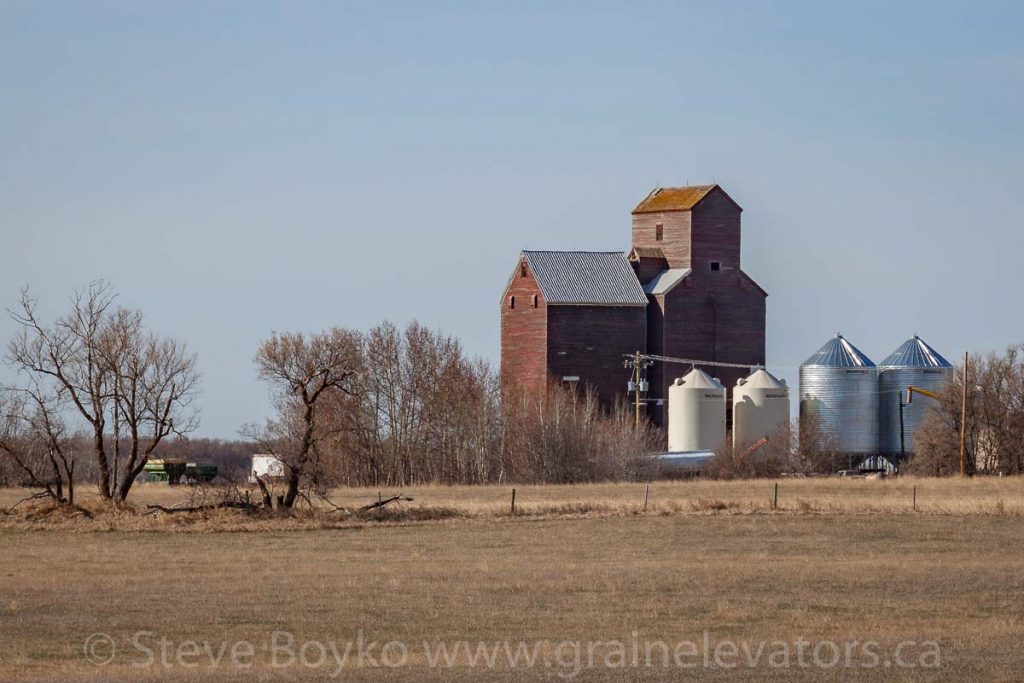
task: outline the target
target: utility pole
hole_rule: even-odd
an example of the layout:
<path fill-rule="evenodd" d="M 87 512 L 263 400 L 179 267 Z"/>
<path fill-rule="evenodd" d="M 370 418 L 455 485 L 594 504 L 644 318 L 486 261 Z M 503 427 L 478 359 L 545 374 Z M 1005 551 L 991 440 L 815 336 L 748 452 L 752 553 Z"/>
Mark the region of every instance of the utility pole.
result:
<path fill-rule="evenodd" d="M 961 429 L 960 438 L 960 472 L 961 476 L 967 476 L 966 440 L 967 426 L 968 367 L 969 359 L 969 354 L 965 351 L 964 358 L 963 372 Z"/>
<path fill-rule="evenodd" d="M 905 439 L 905 428 L 904 407 L 905 405 L 903 399 L 902 392 L 898 394 L 900 425 L 900 455 L 901 467 L 906 458 Z"/>
<path fill-rule="evenodd" d="M 635 403 L 635 426 L 639 429 L 641 412 L 641 393 L 640 389 L 641 375 L 641 363 L 640 352 L 637 350 L 634 361 Z"/>
<path fill-rule="evenodd" d="M 635 424 L 638 429 L 641 422 L 641 406 L 645 402 L 641 394 L 648 390 L 643 386 L 647 384 L 643 377 L 643 370 L 653 364 L 653 361 L 649 359 L 639 351 L 632 354 L 628 355 L 624 365 L 628 368 L 632 368 L 633 372 L 629 390 L 634 391 Z"/>

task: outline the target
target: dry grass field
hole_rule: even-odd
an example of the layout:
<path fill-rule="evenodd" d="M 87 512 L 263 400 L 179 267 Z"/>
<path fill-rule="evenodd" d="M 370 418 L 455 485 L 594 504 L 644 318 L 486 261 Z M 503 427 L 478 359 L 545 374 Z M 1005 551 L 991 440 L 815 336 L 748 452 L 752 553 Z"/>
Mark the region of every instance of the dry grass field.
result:
<path fill-rule="evenodd" d="M 703 480 L 633 483 L 516 486 L 516 513 L 527 516 L 604 515 L 651 513 L 674 514 L 723 510 L 735 513 L 795 512 L 983 515 L 988 514 L 1024 516 L 1024 479 L 985 477 L 963 480 L 956 478 L 893 478 L 877 481 L 854 478 L 825 477 L 722 481 Z M 157 484 L 139 484 L 133 490 L 129 501 L 137 514 L 101 515 L 94 521 L 24 514 L 0 517 L 0 527 L 69 528 L 84 530 L 163 530 L 168 528 L 219 531 L 227 529 L 282 528 L 341 523 L 342 516 L 317 514 L 315 522 L 301 513 L 291 518 L 260 521 L 260 525 L 240 522 L 237 513 L 224 514 L 212 524 L 198 524 L 211 515 L 183 515 L 170 525 L 164 515 L 144 515 L 148 504 L 176 507 L 215 501 L 217 488 L 170 487 Z M 456 517 L 485 518 L 509 516 L 512 486 L 420 486 L 403 489 L 339 488 L 329 493 L 330 503 L 352 509 L 400 492 L 414 500 L 391 509 L 397 516 L 419 520 Z M 85 486 L 78 492 L 78 501 L 88 509 L 106 511 L 92 487 Z M 0 488 L 0 510 L 12 507 L 27 495 L 24 490 Z M 318 514 L 330 510 L 329 503 L 314 500 Z M 774 485 L 779 484 L 777 507 L 773 511 Z"/>
<path fill-rule="evenodd" d="M 1021 680 L 1024 663 L 1024 482 L 1016 479 L 863 481 L 818 479 L 780 481 L 779 510 L 771 510 L 772 481 L 655 483 L 643 511 L 644 484 L 517 488 L 517 516 L 508 514 L 510 487 L 422 487 L 405 491 L 416 500 L 382 519 L 345 518 L 323 511 L 282 519 L 257 518 L 234 512 L 177 515 L 99 512 L 91 519 L 20 510 L 0 518 L 0 680 L 104 681 L 169 680 L 668 680 L 684 678 L 754 680 Z M 186 490 L 146 485 L 138 490 L 137 509 L 152 501 L 170 506 L 188 497 Z M 344 489 L 332 493 L 333 501 L 351 508 L 376 499 L 377 491 Z M 22 492 L 3 491 L 0 506 L 16 503 Z M 438 652 L 442 645 L 455 655 L 451 667 Z M 919 511 L 910 507 L 916 485 Z"/>

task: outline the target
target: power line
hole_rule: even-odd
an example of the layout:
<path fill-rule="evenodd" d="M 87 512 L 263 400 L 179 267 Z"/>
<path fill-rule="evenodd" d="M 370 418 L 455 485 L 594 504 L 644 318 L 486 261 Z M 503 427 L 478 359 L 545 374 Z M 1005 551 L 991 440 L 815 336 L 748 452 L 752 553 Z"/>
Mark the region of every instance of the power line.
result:
<path fill-rule="evenodd" d="M 764 366 L 760 364 L 745 364 L 710 361 L 670 357 L 651 354 L 623 354 L 629 358 L 641 358 L 645 360 L 692 365 L 740 368 L 746 369 L 757 368 L 763 368 Z"/>

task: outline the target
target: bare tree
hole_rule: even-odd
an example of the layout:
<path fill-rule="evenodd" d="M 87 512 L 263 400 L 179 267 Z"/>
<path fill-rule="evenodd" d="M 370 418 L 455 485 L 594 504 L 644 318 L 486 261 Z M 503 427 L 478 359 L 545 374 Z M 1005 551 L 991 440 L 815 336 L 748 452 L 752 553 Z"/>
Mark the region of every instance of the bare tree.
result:
<path fill-rule="evenodd" d="M 363 335 L 363 367 L 360 396 L 354 407 L 342 404 L 337 411 L 332 400 L 328 413 L 332 422 L 341 426 L 343 417 L 349 423 L 336 434 L 347 443 L 332 444 L 332 448 L 347 448 L 352 455 L 343 478 L 350 483 L 404 485 L 430 481 L 481 483 L 500 479 L 500 409 L 496 375 L 486 362 L 466 358 L 458 339 L 414 322 L 401 329 L 387 321 Z"/>
<path fill-rule="evenodd" d="M 847 460 L 839 451 L 837 436 L 820 418 L 815 411 L 801 411 L 801 416 L 796 420 L 793 431 L 798 437 L 791 441 L 791 450 L 787 467 L 787 471 L 800 474 L 813 474 L 832 473 L 841 468 Z"/>
<path fill-rule="evenodd" d="M 41 490 L 39 494 L 58 502 L 73 505 L 75 496 L 75 470 L 78 441 L 74 435 L 69 434 L 61 414 L 61 396 L 57 394 L 46 394 L 36 385 L 21 389 L 4 389 L 0 394 L 0 455 L 24 484 Z"/>
<path fill-rule="evenodd" d="M 966 464 L 967 474 L 1003 472 L 1009 474 L 1024 474 L 1024 345 L 1012 345 L 1000 354 L 972 355 L 967 379 Z M 964 390 L 962 365 L 955 369 L 952 378 L 937 392 L 940 400 L 922 399 L 930 402 L 932 409 L 915 432 L 915 456 L 908 462 L 907 471 L 931 475 L 944 475 L 960 473 L 960 439 Z"/>
<path fill-rule="evenodd" d="M 320 442 L 325 436 L 322 429 L 318 429 L 318 413 L 325 399 L 336 394 L 353 395 L 356 372 L 360 361 L 360 341 L 358 333 L 340 328 L 333 329 L 307 336 L 301 333 L 274 334 L 258 348 L 255 358 L 259 378 L 270 385 L 279 415 L 261 427 L 249 427 L 244 430 L 245 435 L 261 444 L 264 450 L 275 455 L 285 464 L 287 471 L 287 487 L 282 502 L 285 507 L 293 507 L 303 484 L 315 484 L 320 467 Z M 261 481 L 265 504 L 269 503 L 269 494 Z"/>
<path fill-rule="evenodd" d="M 503 398 L 502 448 L 505 472 L 514 480 L 536 483 L 562 483 L 609 480 L 640 479 L 652 476 L 657 468 L 651 455 L 661 448 L 661 434 L 645 420 L 637 427 L 634 417 L 624 404 L 605 410 L 592 389 L 569 388 L 553 383 L 542 398 L 523 395 L 506 386 Z"/>
<path fill-rule="evenodd" d="M 660 434 L 646 422 L 637 429 L 632 414 L 620 406 L 610 410 L 602 407 L 593 392 L 553 386 L 545 398 L 502 396 L 496 374 L 486 362 L 466 357 L 457 338 L 413 322 L 402 328 L 386 321 L 364 334 L 338 329 L 314 335 L 275 335 L 261 346 L 255 358 L 261 379 L 270 382 L 278 414 L 263 425 L 245 427 L 242 435 L 257 443 L 261 452 L 276 456 L 286 467 L 288 488 L 280 503 L 290 507 L 301 493 L 314 488 L 319 492 L 338 484 L 390 486 L 398 487 L 429 482 L 460 483 L 487 483 L 503 481 L 561 482 L 643 478 L 652 475 Z M 266 507 L 273 504 L 269 482 L 259 482 Z"/>
<path fill-rule="evenodd" d="M 730 479 L 757 478 L 775 476 L 789 472 L 805 472 L 814 458 L 804 458 L 801 453 L 798 441 L 794 437 L 798 428 L 798 423 L 783 422 L 765 434 L 767 442 L 753 450 L 755 444 L 750 444 L 745 448 L 736 449 L 730 440 L 716 451 L 704 474 L 709 478 Z"/>
<path fill-rule="evenodd" d="M 959 472 L 959 432 L 946 413 L 936 407 L 925 414 L 914 435 L 915 453 L 902 468 L 904 472 L 920 476 L 949 476 Z"/>
<path fill-rule="evenodd" d="M 114 306 L 116 293 L 109 284 L 101 281 L 73 294 L 71 311 L 48 327 L 38 316 L 37 303 L 26 288 L 22 290 L 18 309 L 9 313 L 22 329 L 8 346 L 7 362 L 41 386 L 46 382 L 65 400 L 69 412 L 84 420 L 90 432 L 101 496 L 122 503 L 154 450 L 170 434 L 182 436 L 195 428 L 197 419 L 191 409 L 199 378 L 195 358 L 181 342 L 145 331 L 142 313 Z"/>
<path fill-rule="evenodd" d="M 195 413 L 189 410 L 194 397 L 198 379 L 195 356 L 189 353 L 183 344 L 171 338 L 161 338 L 144 330 L 142 313 L 118 308 L 104 326 L 99 350 L 109 373 L 112 398 L 115 455 L 111 474 L 115 497 L 123 501 L 155 449 L 168 436 L 185 434 L 194 430 L 198 422 Z M 127 452 L 121 452 L 122 430 L 126 438 Z"/>

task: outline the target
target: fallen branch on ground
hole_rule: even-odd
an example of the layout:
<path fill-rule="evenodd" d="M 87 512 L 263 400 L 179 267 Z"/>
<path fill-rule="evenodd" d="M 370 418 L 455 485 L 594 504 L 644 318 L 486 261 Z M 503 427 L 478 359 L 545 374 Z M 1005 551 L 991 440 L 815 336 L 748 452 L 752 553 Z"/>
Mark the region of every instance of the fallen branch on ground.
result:
<path fill-rule="evenodd" d="M 76 504 L 69 503 L 65 500 L 56 500 L 49 492 L 37 492 L 23 498 L 8 508 L 0 510 L 4 515 L 12 515 L 17 507 L 23 503 L 34 500 L 47 499 L 53 501 L 58 508 L 72 511 L 91 519 L 94 515 L 88 510 Z"/>
<path fill-rule="evenodd" d="M 393 502 L 410 502 L 414 500 L 410 497 L 407 497 L 399 494 L 389 498 L 377 501 L 377 502 L 364 506 L 358 509 L 358 512 L 364 512 L 384 507 Z"/>
<path fill-rule="evenodd" d="M 8 508 L 2 510 L 3 513 L 8 515 L 12 514 L 17 507 L 23 503 L 33 500 L 52 497 L 46 492 L 38 492 L 30 494 L 30 495 L 19 500 Z"/>
<path fill-rule="evenodd" d="M 169 507 L 153 504 L 147 506 L 148 512 L 145 514 L 152 514 L 156 512 L 161 512 L 169 514 L 206 511 L 220 509 L 240 509 L 249 512 L 257 511 L 263 508 L 259 505 L 243 501 L 224 501 L 219 503 L 205 505 Z M 356 515 L 385 507 L 396 502 L 410 502 L 414 500 L 410 497 L 399 494 L 361 507 L 353 511 L 341 506 L 337 506 L 324 497 L 322 498 L 333 506 L 333 511 L 352 515 Z"/>
<path fill-rule="evenodd" d="M 332 512 L 341 512 L 349 515 L 353 514 L 351 510 L 343 506 L 340 506 L 336 504 L 325 495 L 322 493 L 316 493 L 317 497 L 324 503 L 330 506 Z"/>
<path fill-rule="evenodd" d="M 152 504 L 147 506 L 148 510 L 147 515 L 157 511 L 171 514 L 185 512 L 196 512 L 219 509 L 240 509 L 248 511 L 256 511 L 260 509 L 260 506 L 245 502 L 239 501 L 226 501 L 214 504 L 194 506 L 169 508 L 164 506 Z"/>

